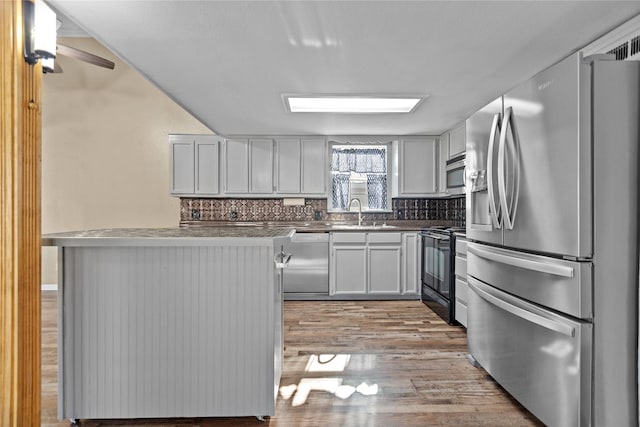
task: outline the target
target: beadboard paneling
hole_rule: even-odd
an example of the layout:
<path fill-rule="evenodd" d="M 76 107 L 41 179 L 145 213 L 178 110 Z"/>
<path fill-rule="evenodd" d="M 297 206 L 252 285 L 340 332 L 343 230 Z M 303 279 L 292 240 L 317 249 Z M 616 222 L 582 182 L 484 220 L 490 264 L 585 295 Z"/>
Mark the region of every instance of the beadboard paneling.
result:
<path fill-rule="evenodd" d="M 207 247 L 104 247 L 64 248 L 63 323 L 63 392 L 61 398 L 62 418 L 133 418 L 274 415 L 274 407 L 274 304 L 273 248 L 266 246 L 211 246 Z"/>

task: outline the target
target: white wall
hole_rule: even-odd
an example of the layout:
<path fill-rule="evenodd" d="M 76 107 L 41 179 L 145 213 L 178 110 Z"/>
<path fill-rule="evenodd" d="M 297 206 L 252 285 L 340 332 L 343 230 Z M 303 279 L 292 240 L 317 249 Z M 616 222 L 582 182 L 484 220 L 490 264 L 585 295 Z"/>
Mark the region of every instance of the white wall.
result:
<path fill-rule="evenodd" d="M 46 233 L 99 228 L 124 227 L 162 227 L 177 226 L 179 221 L 179 200 L 169 196 L 169 166 L 168 133 L 211 133 L 208 129 L 165 95 L 151 83 L 93 39 L 83 38 L 59 38 L 58 43 L 79 48 L 112 60 L 116 63 L 115 70 L 103 69 L 74 59 L 59 56 L 57 61 L 65 71 L 61 74 L 48 74 L 43 76 L 42 141 L 42 232 Z M 43 248 L 42 283 L 57 283 L 56 248 Z M 166 61 L 172 61 L 168 53 Z"/>

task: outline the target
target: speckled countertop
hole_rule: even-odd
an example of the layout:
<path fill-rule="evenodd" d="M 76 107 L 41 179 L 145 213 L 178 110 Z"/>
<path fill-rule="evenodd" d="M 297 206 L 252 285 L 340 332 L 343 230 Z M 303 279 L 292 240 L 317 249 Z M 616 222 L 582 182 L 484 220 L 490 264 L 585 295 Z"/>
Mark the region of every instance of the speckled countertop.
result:
<path fill-rule="evenodd" d="M 233 222 L 199 221 L 191 223 L 183 223 L 181 227 L 167 228 L 121 228 L 92 230 L 47 234 L 42 236 L 42 246 L 116 246 L 120 245 L 133 246 L 174 246 L 183 245 L 192 246 L 206 244 L 215 244 L 230 238 L 248 240 L 262 239 L 269 242 L 274 238 L 291 236 L 294 232 L 303 233 L 310 233 L 374 231 L 390 232 L 413 231 L 436 225 L 446 225 L 441 221 L 408 221 L 368 222 L 359 227 L 352 223 L 320 222 Z"/>
<path fill-rule="evenodd" d="M 231 238 L 254 241 L 261 239 L 270 242 L 274 238 L 291 236 L 295 229 L 291 227 L 177 227 L 173 228 L 126 228 L 104 229 L 47 234 L 42 236 L 42 246 L 116 246 L 120 245 L 143 246 L 172 246 L 185 245 L 189 246 L 220 243 L 222 240 L 227 241 Z"/>

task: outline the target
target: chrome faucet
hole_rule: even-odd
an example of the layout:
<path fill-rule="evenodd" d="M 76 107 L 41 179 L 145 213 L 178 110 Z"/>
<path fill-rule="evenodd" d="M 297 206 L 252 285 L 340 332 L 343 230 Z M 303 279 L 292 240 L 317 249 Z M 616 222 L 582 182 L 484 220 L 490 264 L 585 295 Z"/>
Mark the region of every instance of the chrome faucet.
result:
<path fill-rule="evenodd" d="M 352 198 L 349 203 L 349 211 L 351 208 L 351 206 L 355 200 L 356 201 L 358 202 L 358 226 L 361 226 L 362 224 L 362 218 L 361 201 L 357 198 Z"/>

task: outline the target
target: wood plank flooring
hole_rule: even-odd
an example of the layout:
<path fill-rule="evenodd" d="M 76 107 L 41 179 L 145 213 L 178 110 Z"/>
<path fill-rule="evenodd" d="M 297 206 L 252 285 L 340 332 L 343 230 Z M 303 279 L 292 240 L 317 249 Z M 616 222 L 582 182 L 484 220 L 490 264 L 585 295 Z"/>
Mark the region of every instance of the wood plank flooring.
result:
<path fill-rule="evenodd" d="M 483 370 L 472 367 L 466 360 L 466 337 L 464 328 L 449 326 L 418 301 L 376 301 L 310 302 L 286 301 L 285 306 L 285 358 L 276 415 L 262 423 L 253 417 L 235 418 L 82 421 L 82 425 L 93 426 L 243 426 L 295 427 L 356 426 L 368 427 L 383 426 L 421 427 L 426 426 L 542 426 L 540 422 L 506 394 Z M 42 425 L 47 426 L 69 426 L 69 421 L 57 421 L 56 292 L 44 291 L 43 298 Z"/>

